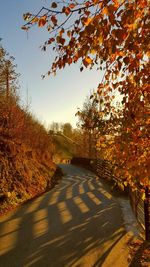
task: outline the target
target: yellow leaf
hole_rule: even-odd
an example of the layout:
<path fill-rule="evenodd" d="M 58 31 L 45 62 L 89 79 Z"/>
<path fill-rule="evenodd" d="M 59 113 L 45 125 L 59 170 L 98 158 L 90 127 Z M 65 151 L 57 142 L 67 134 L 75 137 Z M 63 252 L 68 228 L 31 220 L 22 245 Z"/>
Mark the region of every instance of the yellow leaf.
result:
<path fill-rule="evenodd" d="M 146 54 L 149 58 L 150 56 L 150 52 L 149 50 Z"/>
<path fill-rule="evenodd" d="M 31 20 L 31 23 L 37 23 L 39 20 L 39 18 L 35 17 Z"/>
<path fill-rule="evenodd" d="M 101 35 L 98 39 L 97 37 L 97 42 L 98 40 L 99 45 L 102 44 L 103 41 L 103 37 Z"/>
<path fill-rule="evenodd" d="M 124 191 L 124 185 L 120 182 L 119 181 L 118 185 L 121 190 Z"/>
<path fill-rule="evenodd" d="M 28 20 L 31 18 L 31 14 L 29 12 L 24 14 L 23 15 L 23 19 L 27 21 Z"/>
<path fill-rule="evenodd" d="M 94 49 L 92 49 L 91 52 L 91 54 L 96 54 L 97 51 Z"/>
<path fill-rule="evenodd" d="M 126 180 L 124 183 L 124 186 L 127 186 L 128 184 Z"/>
<path fill-rule="evenodd" d="M 68 30 L 67 33 L 67 34 L 70 39 L 71 33 L 72 32 Z"/>
<path fill-rule="evenodd" d="M 142 195 L 142 200 L 144 201 L 146 197 L 144 192 Z"/>

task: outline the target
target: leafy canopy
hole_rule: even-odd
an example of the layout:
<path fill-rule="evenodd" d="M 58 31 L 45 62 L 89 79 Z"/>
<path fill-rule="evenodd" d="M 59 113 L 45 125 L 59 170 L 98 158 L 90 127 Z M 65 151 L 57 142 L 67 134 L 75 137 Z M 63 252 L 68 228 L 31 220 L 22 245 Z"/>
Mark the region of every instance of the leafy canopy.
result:
<path fill-rule="evenodd" d="M 46 27 L 48 32 L 48 39 L 43 46 L 44 52 L 50 44 L 56 53 L 56 57 L 50 69 L 47 74 L 56 73 L 57 70 L 78 61 L 81 63 L 80 70 L 89 67 L 97 66 L 97 69 L 104 69 L 105 73 L 97 88 L 98 99 L 101 99 L 101 94 L 105 100 L 105 109 L 103 109 L 105 116 L 109 114 L 110 122 L 108 126 L 110 134 L 115 134 L 114 143 L 113 161 L 119 166 L 118 173 L 119 178 L 123 174 L 127 181 L 133 187 L 137 186 L 144 187 L 149 186 L 150 166 L 149 157 L 150 159 L 149 122 L 150 93 L 149 82 L 150 65 L 149 62 L 149 41 L 150 37 L 149 0 L 87 0 L 81 1 L 72 0 L 59 2 L 59 1 L 52 2 L 51 7 L 42 7 L 40 11 L 35 15 L 29 12 L 23 15 L 26 22 L 22 28 L 27 31 L 34 25 L 41 27 Z M 120 113 L 112 105 L 112 99 L 118 91 L 122 98 L 122 109 Z M 118 133 L 115 135 L 116 128 Z"/>

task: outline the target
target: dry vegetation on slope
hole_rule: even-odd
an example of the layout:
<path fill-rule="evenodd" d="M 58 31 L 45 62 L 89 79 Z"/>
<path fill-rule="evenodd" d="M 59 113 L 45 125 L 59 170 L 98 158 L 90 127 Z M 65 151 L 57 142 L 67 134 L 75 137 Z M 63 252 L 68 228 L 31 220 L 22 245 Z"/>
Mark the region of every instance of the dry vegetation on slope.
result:
<path fill-rule="evenodd" d="M 9 59 L 6 59 L 6 54 L 2 47 L 0 49 L 0 70 L 1 74 L 0 79 L 0 213 L 10 209 L 10 207 L 17 205 L 47 190 L 47 188 L 51 188 L 54 182 L 54 175 L 56 168 L 55 164 L 52 162 L 53 146 L 51 137 L 44 128 L 30 113 L 27 108 L 22 108 L 19 103 L 19 99 L 17 92 L 15 67 L 10 59 L 9 62 L 9 68 L 7 64 Z M 14 79 L 10 80 L 12 76 Z"/>

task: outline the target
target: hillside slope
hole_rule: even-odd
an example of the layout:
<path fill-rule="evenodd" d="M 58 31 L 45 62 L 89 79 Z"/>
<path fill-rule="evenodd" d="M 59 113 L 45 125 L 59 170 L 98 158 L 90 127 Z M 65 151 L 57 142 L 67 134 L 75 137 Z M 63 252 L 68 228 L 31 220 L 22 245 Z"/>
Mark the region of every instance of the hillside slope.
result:
<path fill-rule="evenodd" d="M 54 148 L 51 136 L 48 133 L 44 126 L 33 115 L 30 111 L 28 104 L 24 106 L 19 96 L 18 79 L 19 76 L 16 72 L 16 64 L 14 64 L 14 58 L 10 56 L 0 44 L 0 213 L 3 213 L 13 207 L 44 192 L 52 187 L 58 176 L 54 175 L 57 166 L 53 162 L 52 157 Z"/>
<path fill-rule="evenodd" d="M 60 133 L 58 134 L 54 134 L 53 137 L 53 141 L 55 148 L 54 156 L 53 158 L 55 163 L 60 163 L 65 159 L 71 159 L 75 154 L 75 145 L 71 139 L 67 137 Z"/>
<path fill-rule="evenodd" d="M 32 150 L 25 145 L 19 142 L 15 142 L 1 137 L 0 140 L 0 170 L 1 168 L 0 175 L 0 203 L 1 207 L 0 210 L 0 214 L 7 210 L 8 210 L 13 206 L 15 206 L 31 198 L 44 192 L 47 188 L 51 188 L 53 185 L 53 176 L 55 172 L 56 168 L 55 164 L 53 164 L 47 153 L 43 154 L 43 157 L 41 158 L 37 151 Z"/>
<path fill-rule="evenodd" d="M 52 162 L 53 145 L 52 140 L 43 126 L 28 112 L 22 109 L 17 102 L 15 96 L 10 96 L 8 100 L 4 94 L 0 93 L 0 214 L 19 204 L 38 195 L 51 188 L 54 182 L 54 174 L 57 166 Z"/>

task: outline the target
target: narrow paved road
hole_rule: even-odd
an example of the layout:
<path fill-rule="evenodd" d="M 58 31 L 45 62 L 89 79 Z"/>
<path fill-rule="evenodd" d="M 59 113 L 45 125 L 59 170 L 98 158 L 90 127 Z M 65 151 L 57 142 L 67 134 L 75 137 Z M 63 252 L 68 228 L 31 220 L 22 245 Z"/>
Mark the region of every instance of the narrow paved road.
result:
<path fill-rule="evenodd" d="M 7 215 L 0 218 L 0 267 L 88 267 L 111 266 L 122 267 L 127 265 L 116 266 L 114 258 L 112 263 L 108 260 L 109 256 L 125 234 L 121 212 L 120 208 L 117 201 L 93 173 L 85 169 L 69 165 L 62 165 L 65 175 L 61 182 L 51 191 L 26 204 Z M 120 255 L 115 255 L 115 257 L 120 257 Z"/>

